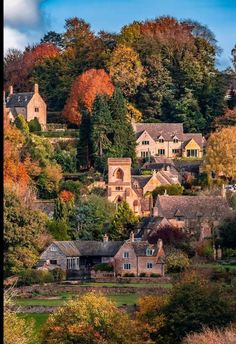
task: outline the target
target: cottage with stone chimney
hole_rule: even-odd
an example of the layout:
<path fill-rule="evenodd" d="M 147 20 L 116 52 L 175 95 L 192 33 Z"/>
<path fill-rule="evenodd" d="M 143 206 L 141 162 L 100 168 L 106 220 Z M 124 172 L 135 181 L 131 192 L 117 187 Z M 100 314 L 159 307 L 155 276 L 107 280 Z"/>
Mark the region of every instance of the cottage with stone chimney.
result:
<path fill-rule="evenodd" d="M 35 118 L 37 118 L 43 129 L 46 127 L 47 119 L 47 108 L 46 104 L 43 99 L 39 93 L 39 89 L 38 84 L 34 84 L 34 92 L 30 92 L 14 93 L 13 90 L 13 86 L 10 86 L 10 91 L 7 99 L 4 98 L 4 107 L 6 107 L 10 120 L 14 121 L 19 114 L 23 115 L 27 122 L 31 121 Z"/>

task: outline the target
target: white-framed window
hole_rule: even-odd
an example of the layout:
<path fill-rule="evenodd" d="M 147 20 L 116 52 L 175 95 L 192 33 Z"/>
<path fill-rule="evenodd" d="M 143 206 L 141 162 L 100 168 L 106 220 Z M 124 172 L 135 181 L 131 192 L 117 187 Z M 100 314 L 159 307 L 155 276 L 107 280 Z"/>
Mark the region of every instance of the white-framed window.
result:
<path fill-rule="evenodd" d="M 71 258 L 67 258 L 67 269 L 71 270 L 70 269 L 71 269 L 74 270 L 72 269 L 77 269 L 79 265 L 78 262 L 79 264 L 79 258 L 77 257 L 73 257 Z"/>
<path fill-rule="evenodd" d="M 142 145 L 149 145 L 149 141 L 145 141 L 147 140 L 143 141 L 142 140 Z"/>
<path fill-rule="evenodd" d="M 131 268 L 131 264 L 129 263 L 124 263 L 123 265 L 123 269 L 126 270 L 130 270 Z"/>
<path fill-rule="evenodd" d="M 176 138 L 174 138 L 173 141 L 173 143 L 178 143 L 178 139 Z"/>
<path fill-rule="evenodd" d="M 172 149 L 172 153 L 175 154 L 177 154 L 181 151 L 178 149 Z"/>
<path fill-rule="evenodd" d="M 50 251 L 55 252 L 57 251 L 57 247 L 55 246 L 51 246 L 50 249 Z"/>
<path fill-rule="evenodd" d="M 187 150 L 187 157 L 198 157 L 198 150 L 196 149 L 191 149 Z"/>
<path fill-rule="evenodd" d="M 165 155 L 165 149 L 158 149 L 158 155 Z"/>
<path fill-rule="evenodd" d="M 146 256 L 152 256 L 154 252 L 154 250 L 150 248 L 147 248 L 146 251 Z"/>
<path fill-rule="evenodd" d="M 128 258 L 129 256 L 129 252 L 127 251 L 126 250 L 123 254 L 124 259 L 125 258 Z"/>
<path fill-rule="evenodd" d="M 145 151 L 141 152 L 141 157 L 143 157 L 144 158 L 149 156 L 149 152 L 148 151 L 144 152 Z"/>
<path fill-rule="evenodd" d="M 116 186 L 116 191 L 122 191 L 123 189 L 123 187 L 118 186 L 117 188 Z"/>
<path fill-rule="evenodd" d="M 153 263 L 151 262 L 147 262 L 146 266 L 148 270 L 149 269 L 152 269 L 153 267 Z"/>
<path fill-rule="evenodd" d="M 164 143 L 164 139 L 163 138 L 159 138 L 158 142 L 159 140 L 159 143 Z"/>

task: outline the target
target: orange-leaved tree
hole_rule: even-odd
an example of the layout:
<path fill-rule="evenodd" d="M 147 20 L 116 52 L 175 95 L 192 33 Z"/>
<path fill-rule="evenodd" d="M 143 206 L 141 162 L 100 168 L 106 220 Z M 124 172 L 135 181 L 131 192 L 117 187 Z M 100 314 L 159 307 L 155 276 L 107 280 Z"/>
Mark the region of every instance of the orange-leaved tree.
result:
<path fill-rule="evenodd" d="M 106 95 L 111 96 L 114 91 L 114 87 L 111 80 L 110 76 L 102 69 L 89 69 L 76 78 L 72 86 L 69 97 L 67 101 L 63 111 L 63 115 L 72 123 L 79 125 L 81 121 L 81 110 L 84 108 L 90 112 L 92 111 L 93 104 L 95 99 L 97 95 Z"/>

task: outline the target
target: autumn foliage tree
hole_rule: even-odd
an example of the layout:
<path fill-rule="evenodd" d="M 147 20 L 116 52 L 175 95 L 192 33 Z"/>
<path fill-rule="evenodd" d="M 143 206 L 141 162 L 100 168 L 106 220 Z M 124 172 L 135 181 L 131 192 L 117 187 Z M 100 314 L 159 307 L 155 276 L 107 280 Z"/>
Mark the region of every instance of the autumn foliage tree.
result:
<path fill-rule="evenodd" d="M 209 138 L 207 143 L 206 154 L 204 165 L 204 168 L 207 173 L 213 173 L 217 176 L 223 175 L 224 177 L 235 179 L 236 177 L 236 126 L 226 127 L 217 132 L 212 133 Z"/>
<path fill-rule="evenodd" d="M 79 125 L 81 121 L 81 112 L 83 108 L 90 112 L 92 111 L 93 104 L 95 99 L 97 95 L 105 95 L 112 96 L 114 89 L 114 87 L 108 74 L 104 70 L 100 69 L 90 69 L 85 72 L 76 78 L 71 88 L 70 96 L 67 101 L 63 111 L 63 115 L 72 123 Z"/>

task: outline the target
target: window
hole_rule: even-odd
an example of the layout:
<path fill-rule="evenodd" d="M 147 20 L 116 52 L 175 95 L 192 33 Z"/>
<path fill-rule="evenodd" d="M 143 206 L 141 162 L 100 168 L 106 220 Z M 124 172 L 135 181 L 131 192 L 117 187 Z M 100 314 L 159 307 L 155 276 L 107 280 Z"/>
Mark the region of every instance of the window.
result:
<path fill-rule="evenodd" d="M 125 251 L 123 254 L 124 259 L 125 258 L 128 258 L 129 256 L 129 252 Z"/>
<path fill-rule="evenodd" d="M 57 248 L 55 246 L 51 246 L 50 251 L 55 252 L 57 251 Z"/>
<path fill-rule="evenodd" d="M 178 221 L 183 221 L 185 219 L 181 216 L 177 216 L 176 219 Z"/>
<path fill-rule="evenodd" d="M 158 149 L 158 155 L 165 155 L 165 149 Z"/>
<path fill-rule="evenodd" d="M 77 265 L 77 262 L 78 258 L 67 258 L 67 269 L 76 269 Z"/>
<path fill-rule="evenodd" d="M 123 269 L 126 270 L 130 270 L 131 268 L 131 264 L 129 263 L 124 263 L 123 265 Z"/>
<path fill-rule="evenodd" d="M 55 265 L 57 265 L 57 260 L 50 260 L 50 264 Z"/>
<path fill-rule="evenodd" d="M 141 157 L 143 157 L 144 158 L 149 156 L 149 152 L 147 151 L 145 152 L 141 152 Z"/>
<path fill-rule="evenodd" d="M 115 172 L 114 174 L 116 178 L 116 179 L 121 180 L 123 180 L 124 174 L 124 173 L 119 167 Z"/>
<path fill-rule="evenodd" d="M 160 138 L 159 141 L 159 143 L 164 143 L 164 139 L 162 138 Z"/>
<path fill-rule="evenodd" d="M 123 189 L 123 187 L 116 187 L 116 191 L 122 191 Z"/>
<path fill-rule="evenodd" d="M 39 107 L 35 107 L 35 112 L 39 112 Z"/>
<path fill-rule="evenodd" d="M 177 154 L 181 151 L 178 149 L 172 149 L 172 153 L 175 154 Z"/>
<path fill-rule="evenodd" d="M 191 150 L 187 150 L 187 157 L 198 157 L 198 150 L 196 149 L 189 149 Z"/>
<path fill-rule="evenodd" d="M 178 139 L 176 138 L 174 138 L 173 141 L 173 143 L 178 143 Z"/>
<path fill-rule="evenodd" d="M 153 249 L 149 248 L 147 248 L 146 251 L 146 256 L 152 256 L 154 251 Z"/>
<path fill-rule="evenodd" d="M 142 141 L 142 145 L 149 145 L 149 141 Z"/>
<path fill-rule="evenodd" d="M 152 269 L 153 267 L 153 263 L 149 262 L 148 261 L 146 267 L 147 265 L 147 269 Z"/>

